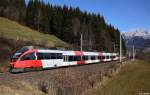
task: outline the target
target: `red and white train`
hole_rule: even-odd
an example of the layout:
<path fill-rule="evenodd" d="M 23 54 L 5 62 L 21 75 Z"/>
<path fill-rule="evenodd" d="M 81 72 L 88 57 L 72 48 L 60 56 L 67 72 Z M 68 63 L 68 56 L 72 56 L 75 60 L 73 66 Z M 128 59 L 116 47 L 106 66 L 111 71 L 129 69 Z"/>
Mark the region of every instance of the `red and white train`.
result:
<path fill-rule="evenodd" d="M 11 71 L 14 72 L 22 71 L 27 68 L 43 68 L 43 69 L 59 67 L 66 66 L 77 65 L 84 64 L 88 64 L 101 62 L 105 62 L 118 60 L 118 54 L 116 53 L 107 53 L 93 52 L 89 52 L 71 51 L 66 51 L 56 50 L 38 49 L 30 49 L 28 50 L 24 50 L 19 52 L 19 51 L 17 52 L 12 56 L 10 66 L 11 64 Z"/>

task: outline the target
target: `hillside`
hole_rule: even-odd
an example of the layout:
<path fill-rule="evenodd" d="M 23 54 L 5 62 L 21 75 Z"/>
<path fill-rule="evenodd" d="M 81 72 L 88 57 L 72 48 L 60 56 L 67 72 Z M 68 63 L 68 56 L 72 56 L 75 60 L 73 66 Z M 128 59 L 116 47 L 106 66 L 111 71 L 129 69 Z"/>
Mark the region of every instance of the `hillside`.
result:
<path fill-rule="evenodd" d="M 100 51 L 113 52 L 114 44 L 117 46 L 115 48 L 117 52 L 119 49 L 119 39 L 120 31 L 112 25 L 107 23 L 106 22 L 103 16 L 101 13 L 95 14 L 97 13 L 91 13 L 87 11 L 83 11 L 78 7 L 65 6 L 56 5 L 56 6 L 51 3 L 51 2 L 47 3 L 42 0 L 31 0 L 27 3 L 25 3 L 25 0 L 1 0 L 0 3 L 1 4 L 0 11 L 0 16 L 2 16 L 13 20 L 23 24 L 33 29 L 38 30 L 42 33 L 53 35 L 68 43 L 72 44 L 74 50 L 80 50 L 80 39 L 81 33 L 83 36 L 83 50 L 89 51 L 96 50 Z M 122 46 L 125 51 L 125 48 L 124 41 L 122 40 L 123 41 Z"/>
<path fill-rule="evenodd" d="M 51 47 L 60 46 L 66 47 L 70 46 L 66 43 L 62 41 L 56 37 L 52 35 L 46 34 L 41 33 L 37 31 L 21 25 L 21 24 L 18 23 L 7 19 L 5 18 L 0 17 L 0 60 L 2 63 L 1 62 L 0 67 L 4 65 L 6 65 L 7 62 L 6 62 L 10 57 L 13 52 L 17 49 L 25 45 L 38 45 L 44 47 Z"/>
<path fill-rule="evenodd" d="M 147 63 L 142 61 L 138 61 L 134 62 L 131 62 L 125 65 L 118 74 L 111 79 L 107 81 L 104 85 L 100 86 L 96 86 L 94 90 L 91 91 L 93 92 L 88 95 L 143 95 L 145 94 L 143 93 L 148 93 L 144 95 L 148 95 L 149 95 L 150 91 L 150 81 L 149 83 L 150 79 L 150 75 L 149 77 L 150 71 L 150 64 Z"/>
<path fill-rule="evenodd" d="M 52 47 L 58 44 L 67 45 L 67 44 L 56 37 L 55 36 L 41 33 L 35 30 L 33 30 L 27 27 L 21 25 L 13 21 L 9 20 L 5 18 L 0 17 L 0 37 L 6 38 L 7 39 L 18 40 L 27 41 L 31 42 L 31 41 L 36 44 L 40 44 L 45 46 Z"/>

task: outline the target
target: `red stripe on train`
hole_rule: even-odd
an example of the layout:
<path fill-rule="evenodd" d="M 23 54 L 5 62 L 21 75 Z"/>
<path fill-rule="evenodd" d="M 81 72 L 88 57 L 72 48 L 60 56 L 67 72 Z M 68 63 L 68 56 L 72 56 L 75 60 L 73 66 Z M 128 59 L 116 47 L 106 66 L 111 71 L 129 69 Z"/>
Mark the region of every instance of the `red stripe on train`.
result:
<path fill-rule="evenodd" d="M 99 57 L 100 55 L 102 58 L 103 54 L 104 53 L 99 53 Z M 98 61 L 103 62 L 105 61 L 102 59 Z"/>
<path fill-rule="evenodd" d="M 100 62 L 104 62 L 103 58 L 102 60 L 101 58 Z"/>
<path fill-rule="evenodd" d="M 85 64 L 85 61 L 77 61 L 77 63 L 78 65 Z"/>
<path fill-rule="evenodd" d="M 75 55 L 77 56 L 84 55 L 83 52 L 77 51 L 75 51 Z"/>

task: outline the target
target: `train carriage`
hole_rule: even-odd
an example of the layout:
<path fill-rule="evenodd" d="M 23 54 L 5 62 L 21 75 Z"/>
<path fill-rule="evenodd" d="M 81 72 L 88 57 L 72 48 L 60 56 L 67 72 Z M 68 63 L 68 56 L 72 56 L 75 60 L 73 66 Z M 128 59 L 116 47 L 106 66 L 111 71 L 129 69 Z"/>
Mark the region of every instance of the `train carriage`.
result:
<path fill-rule="evenodd" d="M 20 55 L 17 57 L 13 57 L 12 56 L 11 67 L 12 70 L 16 69 L 15 70 L 19 69 L 23 70 L 27 68 L 44 68 L 42 69 L 51 68 L 66 66 L 77 65 L 85 64 L 89 64 L 101 62 L 106 62 L 118 60 L 118 54 L 116 53 L 105 53 L 95 52 L 91 52 L 69 51 L 53 50 L 41 49 L 30 49 L 23 52 L 18 54 Z M 13 58 L 14 58 L 16 59 L 14 60 Z M 14 56 L 16 55 L 15 53 Z"/>

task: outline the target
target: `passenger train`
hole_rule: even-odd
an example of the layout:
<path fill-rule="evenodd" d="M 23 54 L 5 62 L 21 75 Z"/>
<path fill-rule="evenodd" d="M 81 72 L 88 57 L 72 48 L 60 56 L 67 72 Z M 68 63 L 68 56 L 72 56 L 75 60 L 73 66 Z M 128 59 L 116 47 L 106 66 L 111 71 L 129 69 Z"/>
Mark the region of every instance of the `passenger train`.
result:
<path fill-rule="evenodd" d="M 84 52 L 78 51 L 73 51 L 57 50 L 39 49 L 22 49 L 24 50 L 20 50 L 15 53 L 14 54 L 11 59 L 10 66 L 11 67 L 10 71 L 13 72 L 22 72 L 26 69 L 33 68 L 43 68 L 41 69 L 53 68 L 67 66 L 79 65 L 84 64 L 88 64 L 97 63 L 113 61 L 118 60 L 118 53 L 108 53 L 94 52 L 90 52 L 82 51 Z"/>

